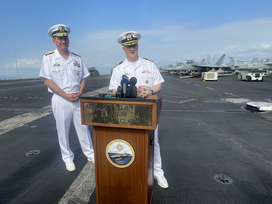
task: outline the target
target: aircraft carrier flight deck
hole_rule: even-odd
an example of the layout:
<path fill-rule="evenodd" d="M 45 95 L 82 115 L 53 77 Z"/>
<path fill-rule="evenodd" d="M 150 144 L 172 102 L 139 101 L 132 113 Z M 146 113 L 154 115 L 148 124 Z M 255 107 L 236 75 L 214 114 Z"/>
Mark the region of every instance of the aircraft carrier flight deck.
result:
<path fill-rule="evenodd" d="M 165 73 L 161 73 L 165 81 L 158 96 L 163 98 L 161 115 L 159 125 L 159 139 L 161 151 L 163 169 L 169 184 L 169 189 L 160 188 L 155 179 L 152 204 L 191 204 L 218 203 L 223 204 L 236 203 L 243 204 L 272 203 L 272 113 L 253 111 L 246 108 L 247 102 L 254 101 L 267 102 L 272 101 L 271 89 L 272 85 L 272 77 L 267 77 L 264 82 L 250 82 L 238 80 L 236 75 L 219 76 L 218 81 L 203 81 L 199 78 L 181 78 Z M 96 203 L 94 164 L 88 161 L 82 152 L 72 122 L 70 134 L 70 146 L 75 155 L 74 161 L 77 168 L 74 172 L 67 171 L 61 157 L 53 114 L 51 108 L 51 100 L 52 94 L 48 93 L 43 81 L 38 79 L 6 80 L 0 80 L 0 196 L 0 204 L 58 204 L 71 203 L 90 204 Z M 85 93 L 96 95 L 107 92 L 110 78 L 110 74 L 87 77 Z"/>

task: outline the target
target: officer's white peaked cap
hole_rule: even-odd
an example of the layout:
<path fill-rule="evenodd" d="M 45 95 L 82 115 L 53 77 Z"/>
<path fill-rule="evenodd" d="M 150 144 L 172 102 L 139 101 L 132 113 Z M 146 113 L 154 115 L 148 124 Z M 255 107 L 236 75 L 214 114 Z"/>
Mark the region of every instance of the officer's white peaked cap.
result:
<path fill-rule="evenodd" d="M 140 40 L 141 36 L 140 33 L 139 33 L 135 31 L 128 31 L 123 33 L 118 37 L 117 41 L 120 45 L 121 44 L 126 47 L 127 46 L 137 45 L 139 40 Z"/>
<path fill-rule="evenodd" d="M 63 24 L 59 24 L 52 26 L 48 31 L 48 35 L 51 37 L 55 37 L 55 36 L 59 37 L 68 36 L 68 35 L 70 32 L 70 28 L 67 26 Z"/>

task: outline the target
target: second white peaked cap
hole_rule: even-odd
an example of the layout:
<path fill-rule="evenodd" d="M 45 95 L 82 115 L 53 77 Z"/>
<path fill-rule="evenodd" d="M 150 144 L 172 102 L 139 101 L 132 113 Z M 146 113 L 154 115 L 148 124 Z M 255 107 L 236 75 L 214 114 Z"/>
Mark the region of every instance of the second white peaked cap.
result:
<path fill-rule="evenodd" d="M 126 47 L 127 46 L 135 45 L 138 44 L 138 40 L 139 41 L 141 37 L 140 33 L 139 33 L 135 31 L 128 31 L 123 33 L 118 37 L 117 41 L 120 45 L 121 44 Z"/>
<path fill-rule="evenodd" d="M 48 30 L 48 35 L 51 37 L 55 37 L 55 36 L 59 37 L 68 36 L 69 32 L 70 34 L 70 28 L 66 25 L 62 24 L 58 24 L 53 26 Z"/>

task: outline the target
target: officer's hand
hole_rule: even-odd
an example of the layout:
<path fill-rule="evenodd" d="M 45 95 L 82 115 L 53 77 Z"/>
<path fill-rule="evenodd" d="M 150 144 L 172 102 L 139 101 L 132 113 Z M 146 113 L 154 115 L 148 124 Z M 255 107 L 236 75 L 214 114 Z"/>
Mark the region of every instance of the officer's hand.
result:
<path fill-rule="evenodd" d="M 147 96 L 149 92 L 148 88 L 144 86 L 139 86 L 137 89 L 137 95 L 140 96 Z"/>
<path fill-rule="evenodd" d="M 68 93 L 67 95 L 66 93 L 66 99 L 71 102 L 76 102 L 80 99 L 79 98 L 77 93 L 71 93 L 73 94 Z"/>
<path fill-rule="evenodd" d="M 77 102 L 79 100 L 79 96 L 78 92 L 76 93 L 72 93 L 71 103 L 72 102 Z"/>

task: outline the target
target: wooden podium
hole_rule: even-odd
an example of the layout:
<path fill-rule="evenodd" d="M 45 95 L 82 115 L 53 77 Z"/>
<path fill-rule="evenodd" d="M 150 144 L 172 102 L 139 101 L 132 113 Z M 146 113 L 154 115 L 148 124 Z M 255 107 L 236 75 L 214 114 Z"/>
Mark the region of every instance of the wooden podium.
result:
<path fill-rule="evenodd" d="M 96 199 L 98 204 L 151 204 L 153 194 L 154 176 L 153 170 L 154 168 L 154 147 L 153 143 L 154 139 L 154 131 L 158 123 L 161 111 L 162 103 L 162 99 L 154 98 L 147 99 L 137 98 L 114 98 L 92 97 L 81 97 L 81 105 L 82 123 L 86 125 L 93 125 L 93 141 L 95 153 L 95 161 Z"/>

